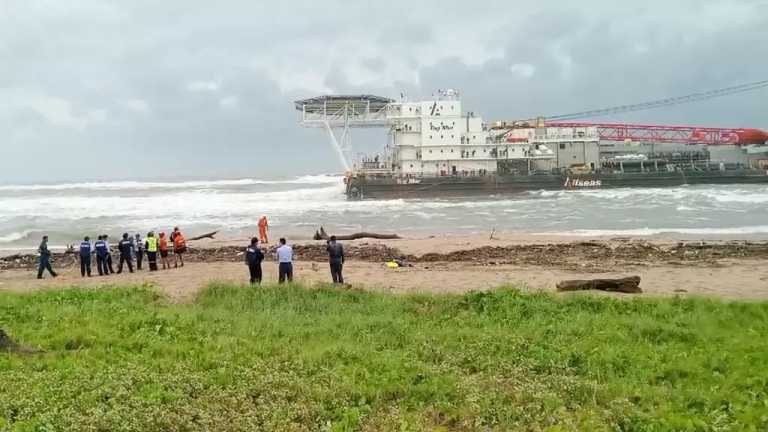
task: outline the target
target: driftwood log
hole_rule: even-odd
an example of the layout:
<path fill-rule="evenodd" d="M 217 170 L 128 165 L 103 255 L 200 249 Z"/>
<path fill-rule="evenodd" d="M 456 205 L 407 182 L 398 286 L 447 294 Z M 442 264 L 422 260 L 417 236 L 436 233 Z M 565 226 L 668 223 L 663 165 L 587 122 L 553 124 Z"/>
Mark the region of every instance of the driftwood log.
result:
<path fill-rule="evenodd" d="M 212 232 L 211 232 L 194 237 L 188 239 L 189 241 L 200 240 L 205 238 L 214 239 L 214 237 L 218 232 L 219 231 L 214 231 Z"/>
<path fill-rule="evenodd" d="M 400 239 L 401 237 L 396 234 L 383 234 L 363 232 L 356 233 L 347 235 L 336 235 L 337 240 L 353 240 L 365 238 L 380 239 Z M 316 240 L 326 240 L 330 239 L 330 235 L 327 234 L 322 226 L 315 234 L 313 238 Z"/>
<path fill-rule="evenodd" d="M 642 291 L 639 286 L 640 280 L 639 276 L 625 277 L 627 278 L 611 279 L 572 280 L 565 280 L 557 283 L 556 287 L 558 291 L 601 290 L 611 292 L 634 293 L 641 293 Z"/>

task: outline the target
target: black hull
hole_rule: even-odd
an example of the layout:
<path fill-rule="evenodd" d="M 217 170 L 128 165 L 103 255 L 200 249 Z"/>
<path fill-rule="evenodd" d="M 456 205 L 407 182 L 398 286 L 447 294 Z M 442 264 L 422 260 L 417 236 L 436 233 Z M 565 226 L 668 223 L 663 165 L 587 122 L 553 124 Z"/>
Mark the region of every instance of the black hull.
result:
<path fill-rule="evenodd" d="M 411 179 L 398 179 L 393 177 L 373 178 L 352 177 L 347 180 L 347 196 L 351 199 L 377 199 L 474 196 L 502 194 L 511 194 L 533 190 L 590 189 L 631 187 L 669 187 L 700 184 L 768 184 L 768 172 L 761 170 L 730 170 L 728 171 L 678 171 L 674 172 L 590 174 L 586 175 L 565 175 L 551 174 L 469 177 L 442 177 Z"/>

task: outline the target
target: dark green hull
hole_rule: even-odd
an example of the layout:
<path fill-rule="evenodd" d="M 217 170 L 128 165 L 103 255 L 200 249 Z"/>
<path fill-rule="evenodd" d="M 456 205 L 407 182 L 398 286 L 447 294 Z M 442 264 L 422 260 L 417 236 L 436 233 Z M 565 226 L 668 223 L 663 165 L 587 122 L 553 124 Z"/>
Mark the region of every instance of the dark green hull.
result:
<path fill-rule="evenodd" d="M 510 175 L 491 175 L 472 177 L 429 177 L 409 179 L 403 179 L 391 177 L 350 177 L 347 181 L 347 197 L 353 199 L 376 199 L 473 196 L 516 193 L 533 190 L 591 189 L 629 187 L 668 187 L 701 184 L 745 184 L 768 183 L 768 172 L 763 170 L 748 170 L 705 171 L 685 170 L 669 172 L 623 173 L 597 173 L 577 175 L 554 174 Z"/>

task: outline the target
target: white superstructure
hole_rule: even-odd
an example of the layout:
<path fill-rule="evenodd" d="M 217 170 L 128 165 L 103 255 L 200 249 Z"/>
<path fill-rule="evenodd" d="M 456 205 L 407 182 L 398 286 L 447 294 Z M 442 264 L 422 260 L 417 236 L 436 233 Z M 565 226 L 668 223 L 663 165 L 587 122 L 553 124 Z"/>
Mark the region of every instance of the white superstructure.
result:
<path fill-rule="evenodd" d="M 599 161 L 598 133 L 595 127 L 573 128 L 520 126 L 497 123 L 491 127 L 472 112 L 464 113 L 458 91 L 453 90 L 441 90 L 429 100 L 412 102 L 403 97 L 399 101 L 368 95 L 342 96 L 323 96 L 295 102 L 303 125 L 326 127 L 346 169 L 369 175 L 384 175 L 400 177 L 471 176 L 499 173 L 530 173 L 531 171 L 585 165 L 594 169 Z M 390 140 L 383 153 L 375 156 L 362 156 L 359 160 L 348 163 L 350 127 L 388 127 Z M 336 138 L 332 128 L 342 129 L 341 138 Z"/>

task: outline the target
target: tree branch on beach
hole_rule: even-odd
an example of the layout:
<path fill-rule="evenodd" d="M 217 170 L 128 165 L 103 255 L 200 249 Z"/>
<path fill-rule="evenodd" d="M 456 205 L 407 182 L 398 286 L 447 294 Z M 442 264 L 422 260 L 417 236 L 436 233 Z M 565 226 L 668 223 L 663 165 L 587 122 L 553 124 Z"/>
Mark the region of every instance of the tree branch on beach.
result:
<path fill-rule="evenodd" d="M 401 237 L 396 234 L 384 234 L 364 232 L 357 233 L 345 235 L 336 235 L 337 240 L 353 240 L 365 238 L 380 239 L 400 239 Z M 327 234 L 322 226 L 315 234 L 313 238 L 316 240 L 326 240 L 330 239 L 330 235 Z"/>
<path fill-rule="evenodd" d="M 189 238 L 188 241 L 200 240 L 206 238 L 210 239 L 214 239 L 214 237 L 218 232 L 219 231 L 215 231 L 207 233 L 195 237 Z"/>

